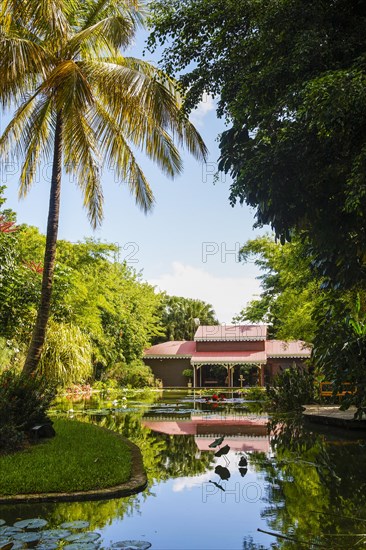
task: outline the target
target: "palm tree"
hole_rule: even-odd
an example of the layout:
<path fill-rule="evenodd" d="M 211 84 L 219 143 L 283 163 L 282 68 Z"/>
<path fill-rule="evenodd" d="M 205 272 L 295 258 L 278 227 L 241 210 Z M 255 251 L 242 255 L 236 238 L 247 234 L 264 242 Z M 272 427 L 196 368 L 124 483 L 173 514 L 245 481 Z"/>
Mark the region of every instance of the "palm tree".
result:
<path fill-rule="evenodd" d="M 164 296 L 162 304 L 162 315 L 161 313 L 162 324 L 165 328 L 166 332 L 166 337 L 170 340 L 193 340 L 196 330 L 199 325 L 217 325 L 218 323 L 212 305 L 200 300 L 174 296 Z M 159 341 L 163 339 L 159 338 Z"/>
<path fill-rule="evenodd" d="M 21 160 L 20 196 L 25 196 L 32 185 L 37 168 L 42 161 L 52 161 L 52 172 L 41 300 L 24 369 L 24 373 L 34 373 L 41 356 L 49 314 L 56 251 L 62 171 L 72 174 L 83 194 L 84 204 L 93 228 L 100 224 L 103 216 L 103 195 L 101 183 L 101 170 L 105 162 L 112 166 L 120 179 L 127 182 L 138 206 L 146 212 L 151 209 L 154 200 L 152 191 L 135 157 L 134 150 L 142 150 L 169 176 L 173 177 L 183 169 L 177 145 L 184 145 L 198 160 L 206 157 L 206 148 L 200 136 L 182 112 L 181 99 L 175 82 L 148 62 L 122 56 L 120 50 L 130 44 L 139 25 L 143 24 L 144 5 L 137 0 L 14 0 L 3 0 L 0 10 L 0 99 L 5 110 L 17 106 L 14 116 L 0 138 L 0 153 Z"/>

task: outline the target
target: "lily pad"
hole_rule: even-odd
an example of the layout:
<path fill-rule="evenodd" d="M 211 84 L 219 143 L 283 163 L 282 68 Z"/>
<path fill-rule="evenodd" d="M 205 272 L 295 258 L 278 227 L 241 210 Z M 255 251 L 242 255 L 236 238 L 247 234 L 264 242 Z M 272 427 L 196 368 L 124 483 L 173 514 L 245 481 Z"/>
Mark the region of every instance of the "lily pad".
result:
<path fill-rule="evenodd" d="M 12 550 L 20 550 L 24 549 L 24 543 L 19 541 L 10 541 L 5 545 L 0 545 L 0 549 L 3 550 L 11 549 Z"/>
<path fill-rule="evenodd" d="M 94 543 L 90 542 L 86 543 L 74 543 L 67 545 L 63 546 L 63 550 L 96 550 L 98 547 L 98 545 Z"/>
<path fill-rule="evenodd" d="M 17 527 L 3 526 L 4 527 L 0 527 L 0 537 L 3 536 L 12 536 L 17 533 L 21 533 L 22 531 L 21 529 Z"/>
<path fill-rule="evenodd" d="M 111 548 L 119 548 L 125 550 L 148 550 L 152 545 L 152 544 L 146 541 L 128 540 L 124 541 L 120 541 L 112 544 Z"/>
<path fill-rule="evenodd" d="M 20 541 L 24 543 L 32 543 L 40 540 L 41 536 L 42 535 L 38 532 L 26 532 L 22 533 L 17 533 L 13 535 L 13 539 L 17 541 Z"/>
<path fill-rule="evenodd" d="M 87 521 L 77 520 L 75 521 L 65 522 L 61 524 L 60 528 L 71 529 L 83 529 L 89 527 L 90 523 Z"/>
<path fill-rule="evenodd" d="M 65 538 L 71 535 L 71 532 L 65 529 L 48 529 L 50 530 L 45 530 L 40 533 L 41 535 L 41 539 L 42 543 L 45 542 L 64 539 Z"/>
<path fill-rule="evenodd" d="M 22 529 L 38 529 L 43 527 L 47 525 L 49 523 L 45 520 L 40 518 L 36 518 L 32 519 L 28 519 L 20 521 L 18 521 L 14 523 L 14 527 L 18 527 Z"/>
<path fill-rule="evenodd" d="M 6 524 L 6 521 L 2 519 L 0 519 L 0 526 L 2 526 Z"/>
<path fill-rule="evenodd" d="M 46 542 L 38 544 L 36 548 L 38 549 L 36 550 L 56 550 L 59 546 L 59 545 L 58 541 L 51 542 L 50 540 L 50 542 Z"/>
<path fill-rule="evenodd" d="M 79 544 L 84 543 L 93 543 L 98 540 L 101 536 L 99 533 L 90 532 L 86 532 L 86 533 L 73 534 L 69 536 L 65 539 L 67 542 L 74 542 Z"/>

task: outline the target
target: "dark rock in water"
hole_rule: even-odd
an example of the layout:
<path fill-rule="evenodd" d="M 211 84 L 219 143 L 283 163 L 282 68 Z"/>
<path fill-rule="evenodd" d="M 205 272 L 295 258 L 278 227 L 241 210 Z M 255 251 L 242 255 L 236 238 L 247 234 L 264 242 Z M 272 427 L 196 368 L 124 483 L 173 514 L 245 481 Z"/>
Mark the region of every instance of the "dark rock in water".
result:
<path fill-rule="evenodd" d="M 48 438 L 54 437 L 56 434 L 51 421 L 46 423 L 40 424 L 33 426 L 30 430 L 30 435 L 33 439 Z"/>

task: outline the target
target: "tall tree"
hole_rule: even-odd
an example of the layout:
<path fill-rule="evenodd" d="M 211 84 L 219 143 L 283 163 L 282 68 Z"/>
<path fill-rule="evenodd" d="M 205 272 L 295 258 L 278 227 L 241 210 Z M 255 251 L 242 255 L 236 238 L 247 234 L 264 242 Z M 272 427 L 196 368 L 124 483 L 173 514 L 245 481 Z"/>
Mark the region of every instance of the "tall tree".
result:
<path fill-rule="evenodd" d="M 240 0 L 153 0 L 151 47 L 169 39 L 164 55 L 165 68 L 181 75 L 181 84 L 189 90 L 187 109 L 197 104 L 204 91 L 219 95 L 219 113 L 226 116 L 232 127 L 221 135 L 221 160 L 218 168 L 233 175 L 230 202 L 246 203 L 255 208 L 257 225 L 270 224 L 281 241 L 289 240 L 294 229 L 301 232 L 311 245 L 316 267 L 335 286 L 340 285 L 345 288 L 366 282 L 366 226 L 364 213 L 366 209 L 366 77 L 364 28 L 366 23 L 366 5 L 364 1 L 332 0 Z"/>
<path fill-rule="evenodd" d="M 174 296 L 164 296 L 161 303 L 161 322 L 162 326 L 165 331 L 165 337 L 155 339 L 155 343 L 166 340 L 193 340 L 198 325 L 216 325 L 218 323 L 213 306 L 201 300 Z"/>
<path fill-rule="evenodd" d="M 32 185 L 37 168 L 42 160 L 50 160 L 53 166 L 51 184 L 41 300 L 24 371 L 29 374 L 36 370 L 41 356 L 49 314 L 55 261 L 58 227 L 62 169 L 74 176 L 83 194 L 85 207 L 94 228 L 102 221 L 103 193 L 101 183 L 101 169 L 104 162 L 113 167 L 118 177 L 127 183 L 137 203 L 145 212 L 152 208 L 153 200 L 152 191 L 134 155 L 134 148 L 141 149 L 171 178 L 182 170 L 182 162 L 172 136 L 198 159 L 205 158 L 206 149 L 200 136 L 182 113 L 180 95 L 174 81 L 145 61 L 121 56 L 120 49 L 129 45 L 133 39 L 138 25 L 143 24 L 144 4 L 136 0 L 51 0 L 26 0 L 20 4 L 17 0 L 5 0 L 0 7 L 0 99 L 5 109 L 17 104 L 18 108 L 0 139 L 0 154 L 12 154 L 17 160 L 21 158 L 20 196 L 24 196 Z"/>
<path fill-rule="evenodd" d="M 262 289 L 260 296 L 245 307 L 234 320 L 236 321 L 265 322 L 270 324 L 269 330 L 271 337 L 287 340 L 304 340 L 308 342 L 313 342 L 317 326 L 314 316 L 322 300 L 324 293 L 321 288 L 322 279 L 315 277 L 311 267 L 311 257 L 308 253 L 307 247 L 303 245 L 299 238 L 294 236 L 291 243 L 280 244 L 272 237 L 268 235 L 247 241 L 240 251 L 240 258 L 244 263 L 254 258 L 255 264 L 259 267 L 262 273 L 259 277 Z"/>

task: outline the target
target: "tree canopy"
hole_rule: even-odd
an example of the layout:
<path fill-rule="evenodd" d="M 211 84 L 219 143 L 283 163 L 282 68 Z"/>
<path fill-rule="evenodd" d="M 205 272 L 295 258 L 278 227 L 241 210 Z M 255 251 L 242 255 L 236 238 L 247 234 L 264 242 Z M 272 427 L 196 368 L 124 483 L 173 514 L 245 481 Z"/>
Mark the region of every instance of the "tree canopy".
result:
<path fill-rule="evenodd" d="M 0 104 L 6 109 L 16 106 L 15 113 L 0 138 L 0 153 L 12 157 L 21 164 L 20 195 L 25 196 L 33 183 L 40 163 L 46 161 L 52 163 L 52 173 L 40 302 L 24 369 L 25 374 L 35 373 L 42 353 L 50 311 L 56 256 L 62 176 L 63 171 L 73 176 L 82 193 L 85 207 L 93 228 L 102 222 L 103 214 L 102 168 L 107 165 L 115 171 L 116 177 L 127 184 L 138 206 L 146 212 L 151 209 L 154 201 L 152 190 L 136 158 L 136 149 L 142 151 L 168 176 L 173 177 L 182 171 L 182 161 L 177 146 L 182 144 L 198 159 L 205 158 L 206 148 L 201 137 L 182 111 L 181 95 L 175 81 L 146 61 L 124 56 L 120 52 L 132 43 L 139 26 L 143 25 L 145 6 L 143 0 L 105 0 L 66 0 L 62 2 L 45 0 L 5 0 L 0 7 Z"/>
<path fill-rule="evenodd" d="M 311 269 L 311 258 L 308 254 L 308 250 L 298 238 L 294 237 L 291 242 L 283 245 L 276 243 L 274 238 L 268 235 L 247 241 L 240 251 L 241 261 L 246 262 L 254 258 L 255 264 L 260 268 L 262 273 L 259 277 L 262 289 L 260 297 L 250 302 L 236 317 L 235 321 L 248 321 L 256 323 L 264 322 L 269 323 L 269 337 L 287 340 L 303 340 L 309 343 L 313 342 L 317 327 L 314 316 L 324 293 L 321 288 L 322 280 L 315 277 Z"/>
<path fill-rule="evenodd" d="M 154 340 L 155 343 L 166 340 L 193 340 L 196 330 L 199 325 L 214 325 L 218 324 L 214 309 L 211 305 L 201 300 L 181 297 L 164 295 L 161 304 L 161 309 L 160 313 L 162 325 L 164 329 L 164 336 Z"/>
<path fill-rule="evenodd" d="M 118 376 L 120 370 L 141 361 L 144 350 L 156 336 L 164 334 L 160 314 L 161 294 L 156 293 L 154 287 L 145 282 L 141 275 L 125 264 L 115 261 L 116 246 L 90 239 L 79 243 L 59 241 L 56 261 L 50 321 L 46 335 L 45 345 L 38 368 L 48 379 L 64 385 L 102 377 Z M 4 225 L 0 227 L 0 370 L 8 366 L 19 368 L 23 363 L 36 313 L 41 290 L 42 262 L 46 238 L 34 227 L 16 224 L 14 213 L 3 209 L 0 213 L 2 219 L 10 220 L 4 232 Z"/>
<path fill-rule="evenodd" d="M 366 149 L 366 44 L 364 38 L 366 7 L 364 1 L 330 0 L 275 0 L 243 0 L 239 2 L 214 0 L 154 0 L 152 4 L 150 49 L 167 41 L 162 64 L 172 73 L 181 74 L 180 81 L 188 93 L 186 105 L 188 109 L 196 105 L 204 92 L 219 96 L 219 114 L 225 116 L 231 127 L 222 134 L 220 143 L 221 153 L 219 168 L 233 176 L 230 198 L 231 203 L 246 203 L 255 208 L 257 225 L 270 224 L 281 241 L 290 240 L 294 228 L 309 242 L 315 266 L 333 285 L 347 288 L 357 284 L 365 285 L 366 253 L 366 227 L 364 213 L 366 209 L 365 177 Z"/>

